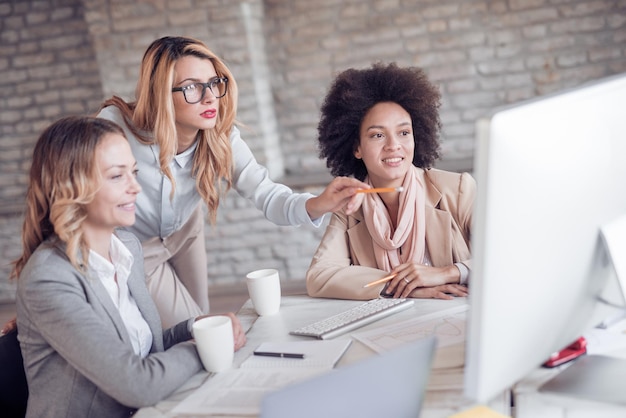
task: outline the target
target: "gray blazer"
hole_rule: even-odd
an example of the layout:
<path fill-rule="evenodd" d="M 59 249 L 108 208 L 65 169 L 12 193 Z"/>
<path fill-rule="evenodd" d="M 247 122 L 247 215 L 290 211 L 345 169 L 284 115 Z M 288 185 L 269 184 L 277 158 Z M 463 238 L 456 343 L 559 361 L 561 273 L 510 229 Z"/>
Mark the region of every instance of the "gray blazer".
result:
<path fill-rule="evenodd" d="M 82 274 L 71 265 L 64 252 L 63 246 L 49 242 L 42 243 L 32 255 L 19 277 L 16 304 L 19 336 L 29 387 L 27 417 L 104 417 L 127 416 L 140 407 L 152 405 L 166 397 L 203 368 L 193 342 L 181 342 L 191 339 L 191 318 L 166 331 L 162 331 L 159 315 L 145 285 L 141 247 L 137 238 L 128 232 L 118 231 L 117 235 L 133 254 L 134 262 L 128 282 L 129 289 L 153 334 L 153 343 L 150 354 L 145 358 L 135 355 L 122 318 L 99 279 Z"/>

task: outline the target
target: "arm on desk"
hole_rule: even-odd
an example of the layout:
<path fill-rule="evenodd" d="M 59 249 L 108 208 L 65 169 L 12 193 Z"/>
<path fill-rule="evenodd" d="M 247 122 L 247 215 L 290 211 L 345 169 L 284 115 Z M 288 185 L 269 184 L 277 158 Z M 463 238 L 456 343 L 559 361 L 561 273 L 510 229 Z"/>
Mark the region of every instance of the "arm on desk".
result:
<path fill-rule="evenodd" d="M 340 213 L 334 213 L 313 258 L 306 275 L 306 285 L 309 296 L 316 297 L 363 300 L 377 299 L 386 283 L 382 283 L 374 286 L 363 288 L 366 284 L 386 276 L 387 272 L 371 266 L 359 265 L 357 260 L 353 260 L 351 255 L 348 229 L 366 228 L 364 224 L 360 226 L 349 226 L 347 222 L 352 222 L 347 215 Z"/>

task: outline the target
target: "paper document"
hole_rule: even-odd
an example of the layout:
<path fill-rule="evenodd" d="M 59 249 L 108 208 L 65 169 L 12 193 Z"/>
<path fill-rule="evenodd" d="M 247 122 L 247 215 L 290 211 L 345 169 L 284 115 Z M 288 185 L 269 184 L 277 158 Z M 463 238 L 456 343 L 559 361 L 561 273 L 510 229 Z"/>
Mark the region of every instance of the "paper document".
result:
<path fill-rule="evenodd" d="M 262 398 L 266 393 L 320 374 L 330 370 L 312 367 L 310 368 L 274 369 L 267 368 L 253 369 L 249 368 L 245 369 L 240 368 L 218 373 L 211 377 L 190 395 L 182 401 L 172 410 L 172 414 L 206 415 L 258 415 Z"/>
<path fill-rule="evenodd" d="M 173 414 L 208 415 L 224 414 L 229 415 L 258 415 L 262 398 L 268 392 L 279 389 L 290 384 L 330 371 L 349 347 L 351 340 L 314 340 L 312 341 L 297 341 L 277 343 L 264 343 L 258 346 L 255 351 L 283 353 L 304 353 L 304 359 L 256 356 L 251 353 L 238 369 L 233 369 L 218 373 L 210 377 L 198 388 L 173 409 Z"/>
<path fill-rule="evenodd" d="M 381 327 L 368 331 L 354 333 L 353 337 L 379 353 L 387 351 L 404 344 L 434 334 L 437 338 L 437 344 L 438 348 L 444 347 L 464 342 L 465 340 L 466 316 L 469 305 L 463 305 L 430 314 L 420 316 L 386 326 Z"/>

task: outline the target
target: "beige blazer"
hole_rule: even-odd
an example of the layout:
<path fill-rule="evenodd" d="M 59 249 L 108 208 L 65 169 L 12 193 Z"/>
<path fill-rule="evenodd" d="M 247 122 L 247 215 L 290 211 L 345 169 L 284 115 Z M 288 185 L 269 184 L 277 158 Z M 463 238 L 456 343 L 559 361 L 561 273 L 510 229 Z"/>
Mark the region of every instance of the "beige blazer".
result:
<path fill-rule="evenodd" d="M 310 296 L 320 297 L 363 300 L 377 298 L 385 284 L 363 288 L 366 283 L 384 277 L 388 272 L 377 269 L 371 236 L 364 221 L 362 208 L 355 213 L 350 216 L 341 211 L 333 215 L 307 272 L 306 279 L 307 292 Z M 426 190 L 426 243 L 433 266 L 444 267 L 460 261 L 471 269 L 471 254 L 470 237 L 476 182 L 469 173 L 457 173 L 433 169 L 426 170 L 418 169 L 419 177 Z"/>

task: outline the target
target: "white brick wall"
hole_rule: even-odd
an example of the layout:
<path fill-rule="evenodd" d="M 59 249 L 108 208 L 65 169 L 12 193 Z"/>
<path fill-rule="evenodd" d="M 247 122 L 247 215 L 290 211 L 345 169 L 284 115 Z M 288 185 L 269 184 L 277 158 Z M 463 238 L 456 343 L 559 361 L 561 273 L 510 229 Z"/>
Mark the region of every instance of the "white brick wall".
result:
<path fill-rule="evenodd" d="M 613 0 L 253 0 L 142 0 L 24 0 L 0 2 L 0 223 L 0 299 L 13 297 L 13 285 L 8 283 L 9 262 L 19 254 L 20 211 L 32 146 L 42 128 L 64 114 L 94 112 L 103 98 L 114 94 L 132 98 L 141 56 L 151 40 L 164 35 L 188 35 L 202 39 L 229 64 L 241 85 L 238 118 L 250 128 L 242 133 L 259 160 L 291 176 L 325 171 L 325 164 L 318 159 L 315 140 L 319 105 L 334 74 L 349 67 L 363 67 L 379 60 L 422 66 L 443 92 L 443 167 L 455 169 L 471 168 L 474 149 L 474 121 L 494 108 L 626 71 L 626 2 Z M 232 192 L 223 202 L 216 227 L 206 226 L 211 284 L 230 283 L 241 280 L 247 271 L 261 267 L 278 267 L 284 280 L 301 280 L 324 229 L 275 227 L 248 203 Z M 244 21 L 243 10 L 251 12 Z"/>

